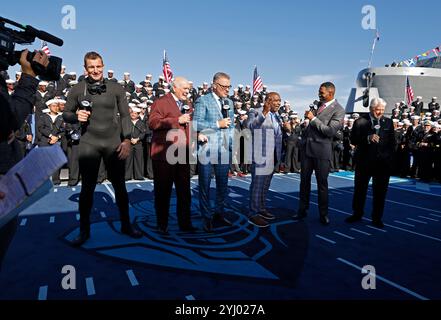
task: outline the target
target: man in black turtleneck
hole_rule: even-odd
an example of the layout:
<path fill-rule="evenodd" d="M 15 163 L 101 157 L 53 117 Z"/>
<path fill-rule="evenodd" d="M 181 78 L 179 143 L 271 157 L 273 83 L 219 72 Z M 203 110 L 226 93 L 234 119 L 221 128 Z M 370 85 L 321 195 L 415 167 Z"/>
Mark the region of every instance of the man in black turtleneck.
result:
<path fill-rule="evenodd" d="M 96 184 L 101 159 L 103 159 L 111 182 L 115 190 L 116 203 L 120 211 L 121 225 L 121 232 L 135 238 L 139 238 L 143 235 L 131 226 L 129 219 L 129 208 L 128 195 L 125 185 L 125 160 L 128 156 L 130 151 L 130 129 L 125 127 L 121 128 L 119 116 L 122 120 L 130 116 L 124 89 L 117 83 L 104 80 L 103 75 L 104 64 L 101 56 L 95 52 L 88 52 L 84 58 L 84 66 L 87 73 L 87 79 L 73 87 L 70 91 L 63 115 L 66 122 L 71 123 L 81 122 L 82 132 L 79 147 L 79 166 L 82 179 L 82 185 L 79 202 L 80 220 L 80 234 L 71 243 L 76 246 L 80 246 L 90 238 L 90 214 L 93 204 L 93 196 Z M 92 103 L 92 109 L 86 110 L 81 107 L 83 100 Z"/>

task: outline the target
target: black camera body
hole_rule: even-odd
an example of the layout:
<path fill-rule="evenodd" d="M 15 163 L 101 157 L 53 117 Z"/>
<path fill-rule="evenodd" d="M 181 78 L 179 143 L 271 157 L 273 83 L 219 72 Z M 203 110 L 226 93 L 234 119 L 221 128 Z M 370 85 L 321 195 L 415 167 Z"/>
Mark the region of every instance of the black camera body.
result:
<path fill-rule="evenodd" d="M 47 33 L 36 29 L 28 25 L 21 25 L 13 21 L 0 17 L 0 71 L 7 70 L 9 66 L 13 66 L 19 62 L 22 51 L 15 51 L 15 44 L 32 44 L 37 37 L 45 41 L 61 46 L 64 44 L 62 40 Z M 36 54 L 33 52 L 29 52 L 26 58 L 31 63 L 31 67 L 41 80 L 50 81 L 55 81 L 59 80 L 61 69 L 62 59 L 54 56 L 49 57 L 49 63 L 46 67 L 32 60 Z M 6 22 L 25 31 L 20 31 L 14 30 L 5 26 Z"/>

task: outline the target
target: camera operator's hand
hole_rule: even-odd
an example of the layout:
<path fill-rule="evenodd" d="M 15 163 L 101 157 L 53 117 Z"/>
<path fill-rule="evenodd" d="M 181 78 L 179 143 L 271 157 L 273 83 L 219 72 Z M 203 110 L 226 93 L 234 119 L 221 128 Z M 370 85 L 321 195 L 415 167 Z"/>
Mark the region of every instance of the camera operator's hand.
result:
<path fill-rule="evenodd" d="M 27 74 L 33 77 L 37 76 L 31 66 L 31 64 L 27 59 L 28 50 L 27 49 L 22 52 L 19 63 L 20 63 L 22 72 Z M 49 64 L 49 59 L 47 55 L 42 51 L 36 51 L 33 61 L 37 62 L 45 67 Z"/>
<path fill-rule="evenodd" d="M 119 160 L 123 160 L 127 159 L 130 153 L 130 140 L 126 139 L 118 146 L 118 147 L 116 151 L 118 152 L 118 158 Z"/>
<path fill-rule="evenodd" d="M 231 124 L 231 118 L 225 118 L 223 119 L 218 121 L 219 128 L 220 128 L 224 129 L 229 127 Z"/>
<path fill-rule="evenodd" d="M 178 118 L 178 120 L 179 124 L 185 124 L 189 123 L 191 118 L 190 114 L 184 114 Z"/>
<path fill-rule="evenodd" d="M 77 117 L 79 122 L 87 122 L 89 117 L 90 117 L 91 112 L 90 111 L 82 110 L 78 110 L 77 113 Z"/>

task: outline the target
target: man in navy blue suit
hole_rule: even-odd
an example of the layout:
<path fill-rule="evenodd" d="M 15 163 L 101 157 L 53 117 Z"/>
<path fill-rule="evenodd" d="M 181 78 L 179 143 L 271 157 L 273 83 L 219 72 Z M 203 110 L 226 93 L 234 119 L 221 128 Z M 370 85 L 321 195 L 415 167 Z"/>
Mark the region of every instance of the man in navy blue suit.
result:
<path fill-rule="evenodd" d="M 232 139 L 234 127 L 234 119 L 233 102 L 228 98 L 231 85 L 230 78 L 228 74 L 221 72 L 214 74 L 211 92 L 197 99 L 193 119 L 194 123 L 193 127 L 198 133 L 198 142 L 200 146 L 198 161 L 199 171 L 199 198 L 200 210 L 204 220 L 204 224 L 203 229 L 207 232 L 213 232 L 213 225 L 226 226 L 232 225 L 224 216 L 225 198 L 226 200 L 228 185 L 228 173 L 231 161 L 232 143 Z M 209 197 L 212 170 L 214 169 L 216 184 L 216 198 L 214 211 L 211 207 Z"/>

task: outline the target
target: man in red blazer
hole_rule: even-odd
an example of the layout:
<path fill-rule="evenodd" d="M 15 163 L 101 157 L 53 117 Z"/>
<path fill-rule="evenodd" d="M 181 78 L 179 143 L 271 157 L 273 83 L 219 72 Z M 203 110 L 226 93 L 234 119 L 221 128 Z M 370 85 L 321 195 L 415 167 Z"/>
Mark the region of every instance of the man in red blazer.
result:
<path fill-rule="evenodd" d="M 190 87 L 188 80 L 182 77 L 176 77 L 172 84 L 172 91 L 154 102 L 149 119 L 149 126 L 153 132 L 151 147 L 151 154 L 153 166 L 155 206 L 158 231 L 165 234 L 168 232 L 168 218 L 169 214 L 170 200 L 173 184 L 175 184 L 177 199 L 177 218 L 180 230 L 187 232 L 192 232 L 196 230 L 192 225 L 190 218 L 191 199 L 190 186 L 190 177 L 189 152 L 189 131 L 191 116 L 191 109 L 187 102 L 187 97 L 189 93 Z"/>

